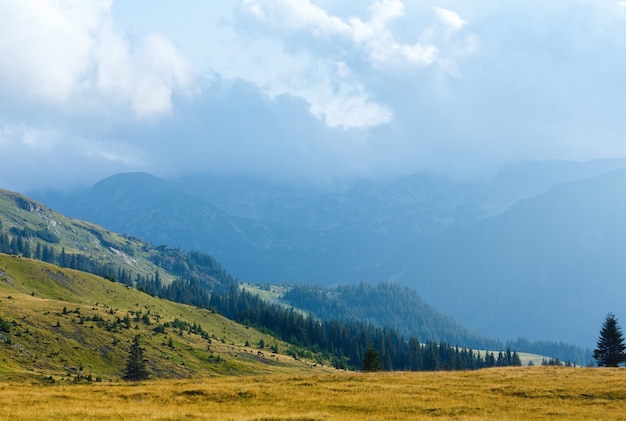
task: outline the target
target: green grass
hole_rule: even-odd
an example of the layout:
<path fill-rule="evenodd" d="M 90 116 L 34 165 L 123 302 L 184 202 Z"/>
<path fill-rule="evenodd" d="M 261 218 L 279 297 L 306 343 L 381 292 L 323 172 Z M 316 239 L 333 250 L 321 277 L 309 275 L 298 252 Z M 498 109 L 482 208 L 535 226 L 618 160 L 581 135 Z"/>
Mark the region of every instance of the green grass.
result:
<path fill-rule="evenodd" d="M 33 378 L 48 377 L 68 379 L 88 375 L 114 381 L 122 376 L 132 337 L 139 334 L 149 362 L 149 370 L 155 378 L 175 378 L 232 374 L 256 374 L 298 371 L 309 372 L 313 364 L 282 355 L 259 355 L 258 350 L 253 348 L 262 338 L 267 346 L 274 345 L 284 352 L 289 346 L 253 329 L 244 327 L 208 310 L 180 304 L 154 297 L 131 288 L 99 277 L 33 260 L 0 254 L 0 317 L 10 324 L 10 333 L 0 337 L 0 379 Z M 161 334 L 153 330 L 177 319 L 187 324 L 185 328 L 165 327 Z M 204 334 L 188 332 L 187 326 L 200 325 Z M 127 319 L 131 321 L 129 326 L 115 321 Z M 146 324 L 142 318 L 147 316 L 151 324 Z"/>
<path fill-rule="evenodd" d="M 66 253 L 79 253 L 88 256 L 102 264 L 110 263 L 143 276 L 153 276 L 158 268 L 164 282 L 173 280 L 174 276 L 159 268 L 150 261 L 150 244 L 134 238 L 130 238 L 107 230 L 95 224 L 70 218 L 51 209 L 25 196 L 5 190 L 0 189 L 0 226 L 5 232 L 14 227 L 20 230 L 27 229 L 35 232 L 43 230 L 54 235 L 59 239 L 58 243 L 47 243 L 53 247 L 57 256 L 64 248 Z M 43 240 L 35 239 L 45 244 Z M 32 251 L 35 252 L 33 244 Z"/>

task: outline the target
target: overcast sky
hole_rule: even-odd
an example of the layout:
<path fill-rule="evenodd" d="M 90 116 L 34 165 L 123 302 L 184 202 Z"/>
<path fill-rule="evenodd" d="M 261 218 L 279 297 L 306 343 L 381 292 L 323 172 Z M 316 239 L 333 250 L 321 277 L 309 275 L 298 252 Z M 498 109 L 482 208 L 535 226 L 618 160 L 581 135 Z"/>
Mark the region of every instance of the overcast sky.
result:
<path fill-rule="evenodd" d="M 429 170 L 456 176 L 473 176 L 514 159 L 583 159 L 626 156 L 626 0 L 478 0 L 474 1 L 324 0 L 117 1 L 53 0 L 0 0 L 0 187 L 19 191 L 90 184 L 116 172 L 145 171 L 168 178 L 196 171 L 323 182 L 336 178 L 391 176 Z"/>

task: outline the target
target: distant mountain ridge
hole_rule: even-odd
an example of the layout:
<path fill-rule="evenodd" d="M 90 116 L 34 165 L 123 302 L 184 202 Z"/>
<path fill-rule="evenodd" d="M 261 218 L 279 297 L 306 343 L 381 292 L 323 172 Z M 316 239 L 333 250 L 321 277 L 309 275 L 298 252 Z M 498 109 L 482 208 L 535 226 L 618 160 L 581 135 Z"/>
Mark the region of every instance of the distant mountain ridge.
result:
<path fill-rule="evenodd" d="M 517 203 L 501 215 L 481 221 L 473 226 L 451 229 L 438 236 L 420 240 L 398 252 L 384 267 L 397 267 L 395 274 L 387 273 L 387 277 L 416 288 L 425 300 L 446 313 L 491 336 L 501 337 L 511 330 L 525 336 L 545 339 L 559 337 L 566 341 L 591 345 L 596 338 L 598 321 L 609 311 L 626 315 L 626 304 L 622 298 L 626 293 L 624 278 L 626 271 L 626 170 L 617 170 L 595 177 L 557 185 L 545 193 Z"/>
<path fill-rule="evenodd" d="M 581 258 L 569 247 L 578 237 L 557 236 L 555 231 L 545 238 L 539 236 L 537 248 L 553 244 L 553 248 L 538 255 L 527 251 L 503 257 L 518 233 L 516 226 L 524 223 L 526 234 L 550 232 L 552 225 L 535 230 L 550 215 L 535 211 L 533 198 L 552 196 L 560 184 L 571 183 L 573 189 L 584 188 L 584 181 L 626 167 L 626 159 L 583 162 L 523 162 L 509 165 L 489 179 L 470 182 L 455 182 L 431 175 L 421 174 L 383 182 L 363 181 L 330 191 L 267 183 L 248 179 L 229 179 L 195 175 L 171 182 L 142 174 L 122 174 L 105 179 L 89 190 L 69 195 L 39 195 L 53 206 L 71 215 L 101 223 L 113 229 L 132 235 L 140 235 L 155 243 L 168 243 L 212 253 L 239 279 L 251 282 L 303 282 L 333 285 L 361 281 L 395 280 L 411 286 L 429 302 L 484 334 L 501 337 L 559 338 L 591 347 L 598 313 L 619 310 L 599 301 L 591 293 L 579 303 L 594 306 L 586 321 L 584 333 L 561 327 L 565 319 L 555 321 L 510 314 L 501 318 L 497 315 L 517 309 L 525 314 L 549 314 L 549 306 L 535 312 L 532 307 L 545 301 L 535 300 L 513 289 L 534 284 L 520 274 L 555 284 L 555 290 L 567 290 L 570 267 L 591 274 L 620 268 L 606 263 L 620 258 L 607 249 L 606 259 L 596 255 L 594 263 L 588 260 L 591 249 Z M 567 204 L 556 201 L 553 206 L 567 206 L 555 210 L 562 232 L 576 231 L 576 219 L 585 216 L 572 212 L 581 198 L 572 196 Z M 622 225 L 621 219 L 612 213 L 605 218 L 607 224 Z M 595 238 L 592 230 L 587 230 L 586 244 L 591 247 Z M 554 300 L 557 315 L 562 307 Z"/>

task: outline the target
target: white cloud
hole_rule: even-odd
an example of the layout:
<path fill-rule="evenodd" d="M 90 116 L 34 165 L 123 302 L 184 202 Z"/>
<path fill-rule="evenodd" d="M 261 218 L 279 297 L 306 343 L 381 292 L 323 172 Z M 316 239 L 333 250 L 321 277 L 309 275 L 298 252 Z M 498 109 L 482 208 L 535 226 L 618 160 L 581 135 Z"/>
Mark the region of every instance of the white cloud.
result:
<path fill-rule="evenodd" d="M 453 31 L 457 31 L 461 29 L 466 23 L 456 12 L 446 9 L 438 7 L 434 7 L 439 19 L 449 30 Z"/>
<path fill-rule="evenodd" d="M 349 26 L 339 18 L 330 15 L 322 8 L 313 4 L 308 0 L 243 0 L 243 8 L 252 14 L 258 19 L 272 25 L 275 25 L 290 29 L 309 29 L 313 31 L 315 35 L 321 36 L 332 35 L 349 31 Z"/>
<path fill-rule="evenodd" d="M 359 127 L 371 127 L 390 122 L 393 117 L 392 110 L 370 99 L 369 95 L 361 85 L 346 83 L 337 83 L 333 85 L 333 81 L 327 80 L 317 84 L 311 88 L 304 87 L 295 91 L 306 98 L 315 98 L 310 103 L 310 109 L 312 114 L 325 121 L 328 126 L 348 128 Z"/>
<path fill-rule="evenodd" d="M 133 54 L 127 41 L 109 28 L 102 31 L 101 41 L 95 50 L 96 62 L 96 79 L 97 89 L 106 96 L 128 103 L 137 116 L 144 117 L 170 111 L 172 105 L 171 100 L 175 93 L 183 94 L 189 93 L 192 88 L 195 72 L 191 65 L 184 60 L 169 41 L 165 38 L 156 34 L 148 34 L 140 51 Z"/>
<path fill-rule="evenodd" d="M 0 82 L 4 90 L 22 94 L 31 99 L 41 100 L 55 104 L 66 103 L 73 97 L 88 66 L 90 52 L 93 45 L 92 31 L 96 29 L 109 2 L 101 1 L 90 2 L 88 6 L 82 2 L 22 1 L 0 2 L 0 54 L 3 64 L 0 68 Z"/>
<path fill-rule="evenodd" d="M 84 179 L 86 173 L 106 175 L 116 170 L 152 170 L 168 166 L 188 172 L 190 159 L 203 169 L 219 163 L 233 172 L 283 168 L 285 175 L 319 167 L 326 175 L 351 172 L 411 171 L 439 165 L 443 170 L 511 158 L 593 157 L 624 152 L 623 85 L 626 4 L 623 0 L 431 2 L 411 2 L 404 0 L 258 0 L 188 1 L 182 5 L 168 0 L 89 0 L 0 0 L 0 154 L 4 159 L 0 177 L 4 183 L 22 173 L 67 174 L 66 180 Z M 197 76 L 203 72 L 213 76 L 213 85 Z M 259 164 L 261 151 L 270 151 Z"/>
<path fill-rule="evenodd" d="M 104 104 L 113 100 L 112 107 L 119 108 L 120 101 L 141 117 L 170 111 L 172 97 L 176 94 L 187 92 L 192 84 L 194 76 L 193 69 L 178 53 L 168 40 L 157 35 L 148 36 L 137 49 L 117 32 L 111 18 L 111 0 L 97 0 L 88 2 L 67 0 L 25 1 L 0 2 L 0 54 L 3 64 L 0 68 L 0 86 L 4 92 L 20 101 L 39 101 L 52 106 L 62 106 L 83 112 L 85 106 L 93 106 L 101 112 Z"/>
<path fill-rule="evenodd" d="M 308 31 L 315 37 L 319 37 L 331 40 L 334 36 L 351 41 L 355 46 L 363 51 L 374 64 L 383 65 L 385 61 L 395 58 L 403 57 L 413 64 L 429 65 L 437 51 L 436 47 L 417 41 L 411 44 L 403 43 L 396 40 L 389 26 L 395 20 L 403 16 L 404 12 L 404 4 L 398 0 L 380 0 L 376 1 L 368 7 L 369 19 L 364 21 L 360 18 L 354 16 L 344 20 L 337 16 L 333 16 L 319 6 L 313 4 L 308 0 L 244 0 L 243 5 L 244 9 L 264 24 L 286 32 L 299 31 Z M 437 13 L 443 13 L 450 22 L 454 22 L 453 15 L 460 19 L 455 13 L 440 8 Z"/>
<path fill-rule="evenodd" d="M 346 128 L 372 127 L 391 121 L 393 113 L 389 108 L 376 102 L 366 88 L 355 79 L 354 72 L 346 61 L 318 57 L 309 52 L 301 52 L 294 54 L 287 54 L 280 44 L 270 39 L 231 39 L 229 45 L 240 53 L 232 56 L 228 61 L 212 61 L 212 68 L 223 77 L 248 81 L 256 85 L 272 99 L 282 95 L 289 95 L 303 99 L 308 103 L 310 112 L 328 126 Z"/>
<path fill-rule="evenodd" d="M 399 39 L 391 28 L 395 21 L 403 17 L 405 12 L 404 3 L 399 0 L 376 0 L 366 10 L 367 18 L 356 16 L 341 17 L 308 0 L 243 0 L 242 9 L 260 25 L 245 43 L 264 47 L 253 50 L 263 51 L 264 56 L 250 61 L 246 66 L 230 67 L 226 70 L 230 77 L 239 77 L 255 83 L 271 95 L 286 93 L 303 98 L 309 103 L 311 112 L 332 127 L 372 127 L 392 121 L 393 112 L 390 106 L 379 102 L 376 97 L 360 80 L 367 73 L 373 71 L 388 77 L 396 71 L 406 72 L 408 68 L 422 69 L 436 63 L 450 75 L 458 74 L 454 61 L 448 57 L 442 57 L 437 46 L 420 38 L 424 28 L 416 27 L 411 32 L 413 39 L 409 42 Z M 447 30 L 458 30 L 466 23 L 457 13 L 436 7 L 438 19 L 444 23 Z M 361 63 L 355 71 L 351 63 L 362 61 L 363 57 L 370 69 L 363 69 Z M 342 63 L 343 68 L 351 71 L 334 72 L 335 63 Z M 262 68 L 252 65 L 256 62 L 263 63 Z M 315 43 L 322 43 L 324 47 L 314 48 Z"/>

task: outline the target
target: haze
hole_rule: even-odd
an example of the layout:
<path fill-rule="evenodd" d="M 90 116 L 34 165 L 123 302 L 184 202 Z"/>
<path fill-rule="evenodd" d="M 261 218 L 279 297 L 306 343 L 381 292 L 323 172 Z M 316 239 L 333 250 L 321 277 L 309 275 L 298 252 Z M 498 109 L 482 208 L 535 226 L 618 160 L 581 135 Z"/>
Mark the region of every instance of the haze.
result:
<path fill-rule="evenodd" d="M 623 70 L 626 63 L 626 1 L 496 1 L 458 2 L 263 0 L 176 3 L 167 1 L 1 1 L 0 6 L 0 153 L 4 159 L 0 172 L 3 187 L 19 191 L 50 188 L 65 189 L 87 185 L 116 172 L 145 171 L 167 178 L 195 172 L 321 183 L 343 178 L 378 178 L 428 171 L 463 178 L 478 176 L 514 159 L 585 159 L 626 156 Z"/>

